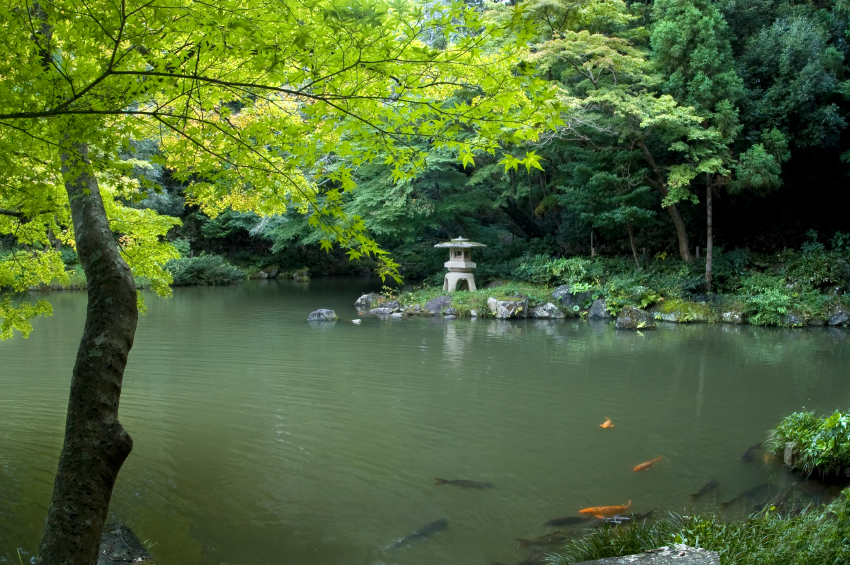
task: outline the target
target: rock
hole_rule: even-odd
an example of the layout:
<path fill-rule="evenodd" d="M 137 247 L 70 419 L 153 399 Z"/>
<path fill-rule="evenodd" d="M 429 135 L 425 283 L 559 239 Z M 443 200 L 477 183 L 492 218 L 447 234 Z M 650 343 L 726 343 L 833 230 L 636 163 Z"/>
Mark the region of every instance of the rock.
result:
<path fill-rule="evenodd" d="M 362 323 L 362 320 L 359 319 L 356 319 L 352 320 L 353 325 L 354 324 L 359 325 Z"/>
<path fill-rule="evenodd" d="M 453 315 L 449 314 L 451 315 L 446 315 L 442 318 L 444 319 L 447 320 L 452 320 L 457 319 L 457 315 Z"/>
<path fill-rule="evenodd" d="M 319 309 L 310 313 L 308 317 L 308 321 L 335 321 L 339 319 L 333 310 L 323 309 Z"/>
<path fill-rule="evenodd" d="M 260 275 L 262 278 L 275 279 L 279 276 L 281 269 L 280 265 L 269 265 L 260 271 Z"/>
<path fill-rule="evenodd" d="M 140 564 L 155 564 L 153 558 L 138 538 L 127 526 L 116 523 L 105 525 L 102 535 L 98 555 L 97 565 L 106 565 L 135 563 Z"/>
<path fill-rule="evenodd" d="M 369 312 L 370 315 L 389 315 L 394 313 L 394 308 L 378 307 L 380 308 L 371 309 Z"/>
<path fill-rule="evenodd" d="M 297 282 L 310 282 L 309 268 L 304 268 L 294 272 L 292 276 L 293 280 Z"/>
<path fill-rule="evenodd" d="M 561 285 L 554 290 L 551 296 L 555 303 L 566 310 L 569 313 L 576 313 L 581 310 L 585 309 L 591 305 L 593 292 L 589 290 L 578 292 L 574 292 L 569 285 Z"/>
<path fill-rule="evenodd" d="M 785 444 L 783 456 L 783 463 L 789 467 L 793 465 L 795 442 L 786 442 Z"/>
<path fill-rule="evenodd" d="M 490 310 L 496 319 L 509 319 L 526 318 L 528 313 L 528 298 L 524 297 L 512 299 L 499 300 L 493 297 L 489 297 L 487 303 Z"/>
<path fill-rule="evenodd" d="M 477 318 L 479 315 L 478 311 L 474 309 L 470 311 L 470 317 L 475 318 Z"/>
<path fill-rule="evenodd" d="M 625 565 L 629 564 L 650 565 L 720 565 L 720 560 L 717 552 L 688 546 L 683 544 L 676 544 L 655 549 L 649 550 L 639 554 L 619 557 L 611 557 L 590 561 L 579 562 L 574 565 Z"/>
<path fill-rule="evenodd" d="M 443 295 L 445 296 L 440 296 L 428 301 L 425 305 L 424 309 L 433 314 L 439 314 L 445 309 L 451 306 L 453 300 L 451 296 Z"/>
<path fill-rule="evenodd" d="M 746 320 L 744 314 L 739 310 L 735 309 L 731 309 L 721 313 L 721 320 L 723 323 L 738 324 L 744 324 Z"/>
<path fill-rule="evenodd" d="M 630 306 L 625 306 L 618 314 L 616 320 L 616 329 L 634 330 L 653 329 L 657 326 L 653 317 L 649 312 Z"/>
<path fill-rule="evenodd" d="M 484 288 L 488 289 L 497 288 L 504 286 L 505 282 L 500 280 L 489 282 Z"/>
<path fill-rule="evenodd" d="M 808 321 L 807 325 L 820 327 L 825 325 L 826 321 L 822 317 L 818 316 L 814 316 L 809 320 Z"/>
<path fill-rule="evenodd" d="M 801 327 L 805 325 L 805 323 L 801 314 L 797 312 L 789 312 L 782 317 L 781 321 L 781 325 L 785 326 L 794 327 Z"/>
<path fill-rule="evenodd" d="M 359 297 L 353 305 L 360 310 L 369 310 L 377 306 L 385 301 L 385 299 L 382 295 L 375 293 L 368 293 L 370 294 L 365 294 Z"/>
<path fill-rule="evenodd" d="M 830 326 L 836 326 L 841 325 L 846 326 L 850 320 L 850 312 L 846 308 L 842 306 L 838 306 L 835 311 L 831 314 L 829 319 L 827 323 Z"/>
<path fill-rule="evenodd" d="M 554 318 L 565 318 L 564 312 L 552 303 L 550 302 L 532 309 L 529 317 L 545 319 Z"/>
<path fill-rule="evenodd" d="M 651 310 L 653 317 L 657 320 L 682 323 L 685 322 L 708 322 L 711 317 L 711 312 L 709 306 L 705 303 L 691 302 L 678 299 L 671 299 L 657 303 Z"/>
<path fill-rule="evenodd" d="M 400 308 L 399 302 L 396 300 L 392 300 L 394 301 L 388 301 L 381 304 L 381 307 L 385 308 L 389 308 L 394 310 Z"/>
<path fill-rule="evenodd" d="M 607 309 L 607 304 L 605 299 L 598 299 L 593 301 L 588 311 L 588 319 L 607 319 L 611 317 L 611 315 Z"/>
<path fill-rule="evenodd" d="M 457 309 L 453 307 L 452 307 L 445 309 L 444 314 L 448 316 L 453 316 L 457 317 L 458 313 Z"/>
<path fill-rule="evenodd" d="M 401 312 L 393 312 L 390 317 L 394 319 L 401 319 L 403 315 Z"/>

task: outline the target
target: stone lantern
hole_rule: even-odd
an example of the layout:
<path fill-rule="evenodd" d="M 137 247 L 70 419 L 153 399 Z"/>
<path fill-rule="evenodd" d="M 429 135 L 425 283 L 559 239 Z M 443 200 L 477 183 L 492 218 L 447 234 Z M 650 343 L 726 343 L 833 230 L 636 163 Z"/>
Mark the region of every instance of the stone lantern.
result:
<path fill-rule="evenodd" d="M 471 252 L 472 248 L 481 247 L 486 247 L 486 245 L 479 243 L 470 241 L 464 238 L 455 238 L 448 242 L 438 244 L 434 247 L 441 248 L 450 248 L 450 259 L 443 265 L 450 271 L 445 275 L 443 291 L 452 291 L 457 290 L 459 285 L 461 290 L 466 290 L 475 291 L 476 288 L 472 271 L 477 265 L 471 260 Z"/>

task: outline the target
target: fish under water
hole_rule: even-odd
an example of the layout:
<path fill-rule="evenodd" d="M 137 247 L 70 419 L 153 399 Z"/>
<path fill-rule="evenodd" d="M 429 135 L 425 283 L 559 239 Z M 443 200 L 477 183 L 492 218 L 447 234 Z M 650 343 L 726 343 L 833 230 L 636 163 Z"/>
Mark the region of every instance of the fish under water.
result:
<path fill-rule="evenodd" d="M 584 517 L 578 517 L 570 516 L 550 520 L 544 523 L 545 526 L 564 526 L 580 524 L 585 522 L 588 519 Z"/>
<path fill-rule="evenodd" d="M 445 484 L 457 486 L 464 488 L 472 488 L 485 489 L 494 488 L 494 484 L 487 482 L 483 482 L 468 480 L 448 480 L 437 478 L 436 477 L 435 482 L 436 485 L 443 485 Z"/>
<path fill-rule="evenodd" d="M 533 539 L 515 539 L 521 547 L 528 547 L 548 545 L 562 543 L 568 540 L 569 538 L 565 533 L 557 529 L 556 531 Z"/>
<path fill-rule="evenodd" d="M 653 459 L 645 462 L 638 465 L 634 467 L 633 471 L 642 471 L 647 469 L 663 458 L 660 456 Z"/>
<path fill-rule="evenodd" d="M 723 509 L 743 499 L 752 498 L 768 488 L 768 483 L 766 483 L 752 488 L 740 494 L 734 498 L 729 501 L 720 503 L 719 506 L 722 510 Z"/>
<path fill-rule="evenodd" d="M 714 489 L 719 485 L 719 481 L 712 479 L 701 488 L 697 493 L 689 495 L 692 502 L 693 501 L 706 494 Z"/>
<path fill-rule="evenodd" d="M 448 526 L 448 519 L 440 519 L 426 525 L 407 536 L 398 540 L 398 541 L 389 546 L 388 549 L 396 549 L 416 540 L 424 540 L 443 531 Z"/>
<path fill-rule="evenodd" d="M 616 516 L 626 511 L 631 505 L 631 501 L 630 499 L 626 505 L 605 506 L 591 507 L 579 510 L 579 514 L 585 514 L 594 516 L 598 518 L 603 518 Z"/>
<path fill-rule="evenodd" d="M 611 419 L 606 417 L 606 419 L 604 423 L 599 426 L 607 429 L 608 428 L 614 427 L 616 426 L 612 423 Z"/>
<path fill-rule="evenodd" d="M 762 446 L 761 442 L 751 446 L 742 454 L 741 459 L 745 462 L 749 462 L 753 459 L 755 450 L 756 450 Z"/>

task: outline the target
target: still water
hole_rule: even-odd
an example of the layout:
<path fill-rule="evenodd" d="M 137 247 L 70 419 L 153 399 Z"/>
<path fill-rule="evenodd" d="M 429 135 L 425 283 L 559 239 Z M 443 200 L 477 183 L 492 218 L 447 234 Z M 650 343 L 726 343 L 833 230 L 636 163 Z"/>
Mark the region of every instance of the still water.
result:
<path fill-rule="evenodd" d="M 631 504 L 632 511 L 685 511 L 691 493 L 713 478 L 721 485 L 696 506 L 709 509 L 760 483 L 789 480 L 759 453 L 748 463 L 740 457 L 786 414 L 804 407 L 825 411 L 850 407 L 850 332 L 832 329 L 785 330 L 719 325 L 664 325 L 648 333 L 617 332 L 611 324 L 580 321 L 518 321 L 367 318 L 355 326 L 354 299 L 381 284 L 365 279 L 323 280 L 302 284 L 285 281 L 255 281 L 229 287 L 175 289 L 173 299 L 147 298 L 148 314 L 142 317 L 125 377 L 120 416 L 136 445 L 120 473 L 110 509 L 110 518 L 130 525 L 162 565 L 339 565 L 412 564 L 485 565 L 494 560 L 512 564 L 529 556 L 513 539 L 542 535 L 545 520 L 574 514 L 586 506 Z M 37 547 L 61 444 L 70 375 L 85 314 L 85 293 L 53 293 L 54 317 L 36 321 L 32 337 L 0 342 L 0 562 L 18 563 L 16 548 L 22 549 L 26 563 Z M 390 550 L 387 546 L 426 524 L 447 518 L 448 527 L 433 538 Z M 305 321 L 310 310 L 335 308 L 340 322 L 311 325 Z M 488 481 L 493 489 L 467 489 L 434 483 L 436 478 Z M 659 456 L 664 458 L 645 472 L 632 472 L 635 465 Z M 749 501 L 732 506 L 725 514 L 746 512 Z M 615 427 L 599 427 L 607 416 Z M 799 490 L 819 494 L 811 484 Z"/>

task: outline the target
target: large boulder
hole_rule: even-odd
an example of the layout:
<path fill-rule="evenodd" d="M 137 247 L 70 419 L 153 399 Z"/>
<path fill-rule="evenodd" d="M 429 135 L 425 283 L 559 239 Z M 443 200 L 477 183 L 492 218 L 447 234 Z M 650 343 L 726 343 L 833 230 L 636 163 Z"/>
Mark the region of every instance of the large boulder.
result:
<path fill-rule="evenodd" d="M 838 306 L 833 312 L 830 316 L 828 321 L 828 325 L 832 326 L 836 326 L 840 325 L 845 326 L 850 322 L 850 310 L 849 310 L 843 306 Z"/>
<path fill-rule="evenodd" d="M 308 317 L 308 321 L 334 321 L 338 320 L 338 316 L 335 314 L 334 310 L 324 309 L 320 309 L 310 313 Z"/>
<path fill-rule="evenodd" d="M 292 275 L 293 280 L 297 282 L 310 282 L 309 268 L 304 268 L 294 272 Z"/>
<path fill-rule="evenodd" d="M 676 299 L 670 299 L 658 303 L 650 310 L 656 320 L 681 323 L 686 322 L 708 322 L 711 318 L 711 312 L 709 307 L 706 303 L 692 302 Z"/>
<path fill-rule="evenodd" d="M 568 285 L 561 285 L 552 292 L 551 296 L 555 304 L 566 310 L 569 313 L 576 313 L 581 310 L 586 309 L 591 305 L 593 293 L 589 290 L 576 292 Z"/>
<path fill-rule="evenodd" d="M 611 317 L 611 315 L 607 309 L 607 304 L 605 299 L 598 299 L 593 301 L 588 311 L 588 319 L 607 319 Z"/>
<path fill-rule="evenodd" d="M 618 314 L 616 320 L 616 329 L 633 330 L 654 329 L 656 326 L 654 318 L 650 313 L 632 306 L 625 306 Z"/>
<path fill-rule="evenodd" d="M 565 318 L 564 312 L 552 303 L 550 302 L 532 309 L 528 317 L 535 318 L 545 319 L 560 318 Z"/>
<path fill-rule="evenodd" d="M 359 297 L 354 304 L 358 310 L 370 310 L 385 301 L 385 297 L 376 293 L 368 293 L 370 294 L 365 294 Z"/>
<path fill-rule="evenodd" d="M 371 309 L 369 312 L 370 315 L 389 315 L 393 313 L 395 309 L 381 306 L 377 308 Z"/>
<path fill-rule="evenodd" d="M 487 303 L 490 310 L 496 319 L 509 319 L 526 318 L 528 314 L 528 297 L 507 298 L 503 300 L 499 300 L 491 296 Z"/>
<path fill-rule="evenodd" d="M 400 305 L 398 301 L 396 300 L 392 300 L 394 301 L 388 301 L 381 304 L 381 307 L 396 310 L 400 309 Z"/>
<path fill-rule="evenodd" d="M 451 306 L 453 300 L 451 296 L 445 295 L 444 296 L 440 296 L 428 301 L 424 306 L 424 309 L 433 314 L 438 314 L 447 308 Z"/>
<path fill-rule="evenodd" d="M 794 312 L 792 311 L 782 316 L 781 323 L 782 326 L 793 327 L 801 327 L 805 325 L 805 322 L 802 315 L 798 312 Z"/>
<path fill-rule="evenodd" d="M 282 268 L 278 265 L 269 265 L 263 269 L 259 272 L 259 276 L 262 278 L 274 279 L 278 277 Z"/>

